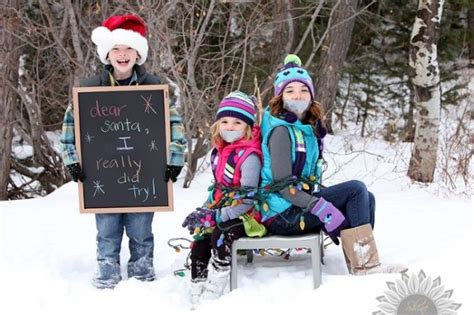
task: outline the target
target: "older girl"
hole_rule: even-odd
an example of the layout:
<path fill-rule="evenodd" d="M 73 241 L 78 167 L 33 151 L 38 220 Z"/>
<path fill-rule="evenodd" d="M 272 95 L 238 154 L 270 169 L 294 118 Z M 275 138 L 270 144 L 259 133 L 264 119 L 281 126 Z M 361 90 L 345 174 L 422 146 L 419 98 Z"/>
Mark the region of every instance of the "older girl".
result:
<path fill-rule="evenodd" d="M 316 232 L 322 229 L 338 245 L 340 236 L 349 272 L 356 275 L 384 272 L 400 272 L 406 270 L 404 266 L 381 264 L 372 231 L 375 220 L 375 197 L 361 181 L 353 180 L 325 188 L 319 188 L 322 160 L 322 140 L 326 133 L 322 120 L 323 112 L 321 105 L 314 100 L 315 93 L 313 82 L 307 71 L 301 67 L 301 60 L 295 55 L 290 55 L 285 60 L 284 67 L 280 70 L 275 78 L 274 86 L 275 96 L 270 100 L 268 108 L 264 113 L 261 126 L 262 130 L 262 141 L 263 163 L 261 185 L 269 190 L 265 206 L 261 209 L 262 220 L 271 234 L 278 235 L 295 235 Z"/>

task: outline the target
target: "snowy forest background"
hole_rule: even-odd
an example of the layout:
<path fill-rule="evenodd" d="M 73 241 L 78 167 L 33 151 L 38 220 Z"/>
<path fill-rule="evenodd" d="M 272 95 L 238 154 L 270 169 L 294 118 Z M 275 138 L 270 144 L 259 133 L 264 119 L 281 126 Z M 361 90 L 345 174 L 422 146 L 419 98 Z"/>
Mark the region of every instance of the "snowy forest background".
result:
<path fill-rule="evenodd" d="M 365 0 L 273 1 L 89 1 L 3 0 L 1 5 L 0 34 L 0 101 L 0 200 L 23 199 L 47 195 L 70 180 L 58 153 L 58 141 L 64 112 L 71 99 L 72 89 L 80 78 L 94 74 L 101 66 L 90 38 L 91 30 L 112 14 L 133 13 L 140 15 L 147 23 L 150 51 L 145 67 L 164 78 L 173 90 L 172 97 L 183 113 L 188 143 L 186 170 L 182 184 L 183 188 L 189 188 L 195 175 L 208 167 L 204 158 L 209 151 L 209 130 L 219 100 L 230 91 L 237 89 L 258 94 L 264 105 L 273 95 L 273 76 L 287 54 L 296 52 L 315 79 L 316 97 L 327 110 L 326 122 L 331 133 L 345 140 L 344 149 L 352 154 L 372 154 L 364 144 L 375 139 L 386 141 L 396 146 L 410 146 L 413 152 L 410 160 L 400 158 L 396 172 L 406 173 L 412 180 L 425 183 L 435 182 L 441 193 L 471 196 L 473 98 L 469 83 L 472 78 L 474 62 L 474 5 L 470 0 L 448 1 L 434 1 L 431 8 L 422 7 L 414 0 L 376 1 Z M 417 40 L 429 48 L 428 63 L 416 62 Z M 425 65 L 428 75 L 423 78 L 414 64 Z M 344 167 L 343 163 L 334 166 L 333 174 Z M 377 155 L 377 159 L 394 159 L 398 157 Z M 430 111 L 429 122 L 422 114 Z M 433 103 L 422 96 L 431 95 Z M 417 38 L 415 31 L 425 31 Z M 428 160 L 428 170 L 422 170 Z M 430 21 L 428 27 L 419 27 Z"/>

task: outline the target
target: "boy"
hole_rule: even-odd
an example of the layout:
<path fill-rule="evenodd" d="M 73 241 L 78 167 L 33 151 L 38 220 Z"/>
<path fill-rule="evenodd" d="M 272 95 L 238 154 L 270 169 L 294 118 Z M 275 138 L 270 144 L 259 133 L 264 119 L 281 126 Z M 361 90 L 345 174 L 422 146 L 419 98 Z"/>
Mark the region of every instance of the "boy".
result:
<path fill-rule="evenodd" d="M 152 230 L 153 212 L 148 213 L 126 213 L 96 214 L 97 238 L 97 271 L 93 280 L 93 285 L 98 288 L 114 288 L 121 281 L 120 264 L 120 255 L 121 243 L 124 228 L 129 238 L 130 258 L 127 268 L 129 278 L 133 277 L 143 281 L 151 281 L 155 280 L 153 261 L 154 240 Z M 97 51 L 101 61 L 105 65 L 105 69 L 98 75 L 82 80 L 79 86 L 116 86 L 162 84 L 158 77 L 148 74 L 142 66 L 147 57 L 148 49 L 148 43 L 146 37 L 146 26 L 140 18 L 134 15 L 117 15 L 106 19 L 101 26 L 93 30 L 91 38 L 97 46 Z M 184 164 L 184 150 L 186 145 L 182 120 L 174 106 L 170 106 L 171 140 L 170 149 L 171 155 L 165 173 L 165 180 L 175 182 Z M 63 126 L 63 133 L 60 140 L 61 144 L 62 158 L 74 181 L 83 181 L 85 177 L 78 160 L 74 139 L 74 119 L 72 105 L 69 105 L 65 114 Z"/>

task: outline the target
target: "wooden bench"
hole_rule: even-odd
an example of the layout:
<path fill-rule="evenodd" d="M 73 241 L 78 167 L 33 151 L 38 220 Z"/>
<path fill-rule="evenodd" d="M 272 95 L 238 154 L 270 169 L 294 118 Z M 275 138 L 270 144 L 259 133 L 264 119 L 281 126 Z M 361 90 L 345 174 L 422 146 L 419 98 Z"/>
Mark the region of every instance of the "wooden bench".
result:
<path fill-rule="evenodd" d="M 253 249 L 280 248 L 307 248 L 311 250 L 313 281 L 314 289 L 316 289 L 320 286 L 321 282 L 322 240 L 322 236 L 319 233 L 315 234 L 310 234 L 294 236 L 267 236 L 260 238 L 254 238 L 244 237 L 234 241 L 232 245 L 232 255 L 230 283 L 230 289 L 233 290 L 237 288 L 237 250 L 246 250 L 247 258 L 247 262 L 250 263 L 253 261 Z"/>

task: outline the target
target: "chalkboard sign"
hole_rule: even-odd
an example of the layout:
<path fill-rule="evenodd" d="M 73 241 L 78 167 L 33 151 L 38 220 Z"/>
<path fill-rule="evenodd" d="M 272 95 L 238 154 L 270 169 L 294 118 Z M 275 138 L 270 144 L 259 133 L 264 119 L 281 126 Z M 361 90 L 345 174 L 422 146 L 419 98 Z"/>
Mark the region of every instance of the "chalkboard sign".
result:
<path fill-rule="evenodd" d="M 168 85 L 146 85 L 144 86 L 109 87 L 85 87 L 73 88 L 76 147 L 85 176 L 84 183 L 79 182 L 80 209 L 81 213 L 103 213 L 169 211 L 173 210 L 172 184 L 164 181 L 170 138 L 170 132 L 168 102 Z"/>

